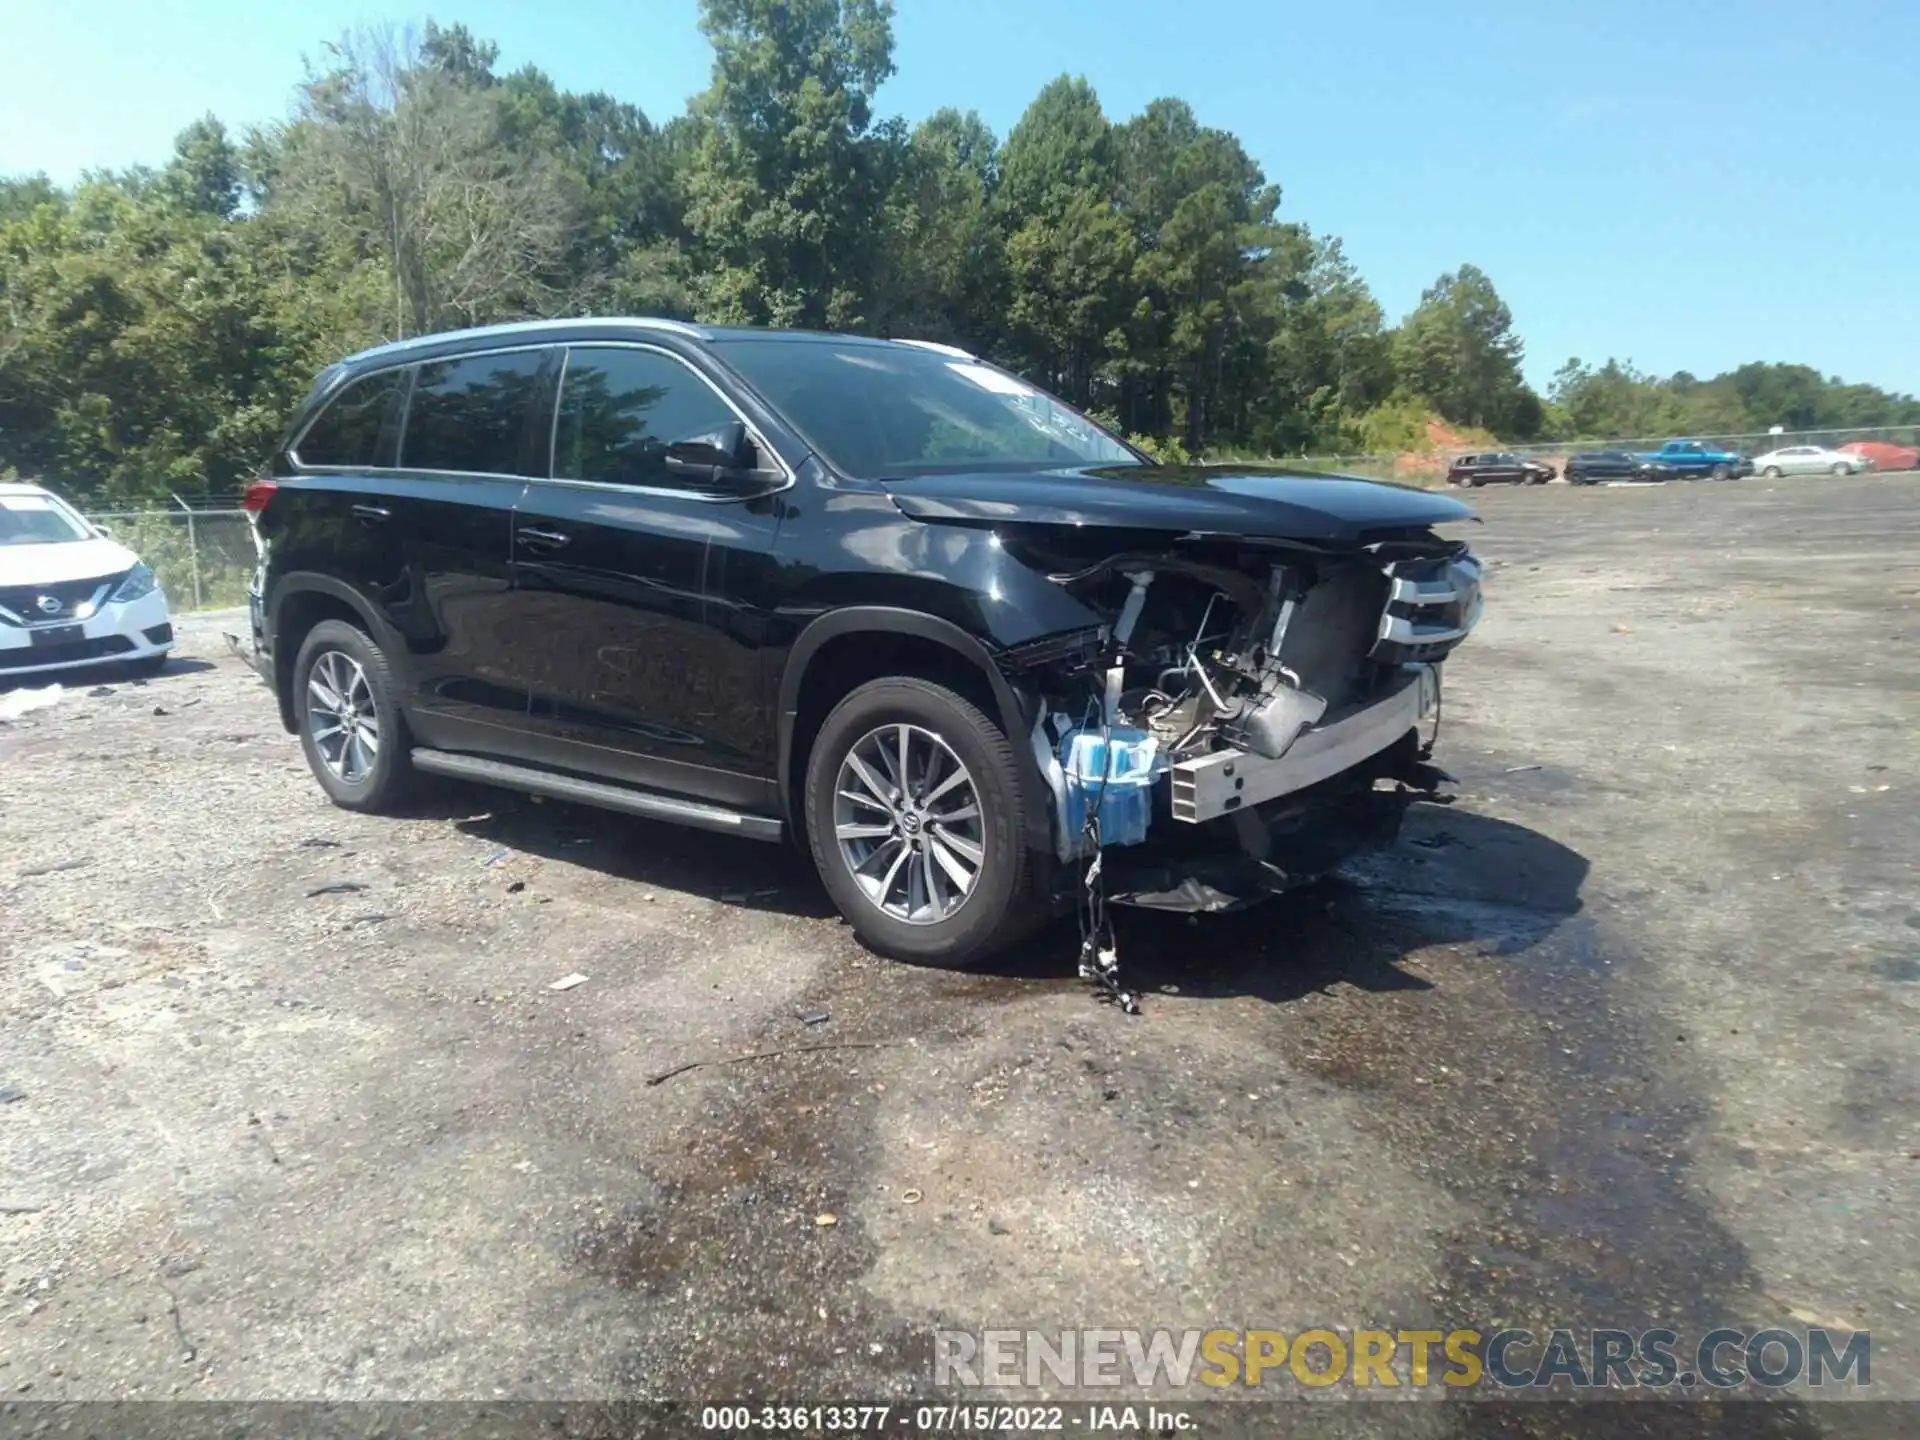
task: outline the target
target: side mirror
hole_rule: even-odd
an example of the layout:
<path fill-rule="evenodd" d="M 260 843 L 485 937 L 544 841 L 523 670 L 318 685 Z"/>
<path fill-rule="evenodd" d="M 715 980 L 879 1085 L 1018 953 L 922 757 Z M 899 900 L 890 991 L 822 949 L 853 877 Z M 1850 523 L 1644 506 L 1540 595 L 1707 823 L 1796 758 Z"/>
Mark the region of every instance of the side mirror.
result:
<path fill-rule="evenodd" d="M 113 533 L 111 527 L 105 524 L 97 522 L 91 522 L 93 528 L 99 536 L 110 538 Z"/>
<path fill-rule="evenodd" d="M 665 456 L 665 469 L 670 476 L 705 487 L 730 492 L 745 493 L 759 487 L 765 481 L 755 466 L 753 448 L 744 424 L 736 419 L 712 431 L 669 443 Z"/>

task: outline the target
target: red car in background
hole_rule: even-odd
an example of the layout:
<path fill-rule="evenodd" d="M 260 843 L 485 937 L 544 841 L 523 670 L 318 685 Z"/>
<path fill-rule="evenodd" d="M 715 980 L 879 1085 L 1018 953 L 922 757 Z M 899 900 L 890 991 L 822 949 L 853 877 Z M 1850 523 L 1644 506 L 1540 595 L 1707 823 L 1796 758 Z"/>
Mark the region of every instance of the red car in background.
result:
<path fill-rule="evenodd" d="M 1886 442 L 1867 441 L 1849 443 L 1836 447 L 1841 451 L 1860 455 L 1870 460 L 1875 471 L 1920 470 L 1920 447 L 1898 445 Z"/>

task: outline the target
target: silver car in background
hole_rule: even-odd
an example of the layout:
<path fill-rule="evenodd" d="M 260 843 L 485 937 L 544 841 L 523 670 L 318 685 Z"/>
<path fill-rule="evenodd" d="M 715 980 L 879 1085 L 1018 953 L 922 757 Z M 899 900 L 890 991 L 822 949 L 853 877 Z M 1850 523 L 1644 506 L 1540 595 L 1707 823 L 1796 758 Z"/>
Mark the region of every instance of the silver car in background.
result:
<path fill-rule="evenodd" d="M 1871 460 L 1864 455 L 1811 445 L 1785 447 L 1754 458 L 1753 463 L 1755 473 L 1770 477 L 1797 474 L 1829 473 L 1839 475 L 1863 473 L 1873 468 Z"/>

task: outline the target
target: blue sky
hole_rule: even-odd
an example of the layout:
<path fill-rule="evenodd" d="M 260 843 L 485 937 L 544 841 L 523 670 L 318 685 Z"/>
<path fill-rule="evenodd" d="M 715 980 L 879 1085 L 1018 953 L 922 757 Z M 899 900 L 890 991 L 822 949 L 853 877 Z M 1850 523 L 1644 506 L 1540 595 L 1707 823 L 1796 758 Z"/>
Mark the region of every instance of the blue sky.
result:
<path fill-rule="evenodd" d="M 976 108 L 1002 136 L 1043 82 L 1064 71 L 1087 75 L 1116 119 L 1163 93 L 1188 98 L 1205 122 L 1234 130 L 1283 190 L 1283 215 L 1340 236 L 1393 319 L 1441 272 L 1468 260 L 1488 271 L 1514 311 L 1537 385 L 1569 356 L 1630 358 L 1644 369 L 1709 374 L 1749 359 L 1792 361 L 1896 389 L 1920 392 L 1920 189 L 1915 98 L 1920 82 L 1920 5 L 1910 0 L 1546 0 L 1344 0 L 897 0 L 896 75 L 880 93 L 881 111 L 917 119 L 944 104 Z M 664 119 L 707 83 L 711 53 L 696 28 L 696 0 L 469 0 L 431 10 L 359 0 L 0 0 L 0 174 L 44 170 L 63 182 L 89 166 L 162 161 L 176 130 L 209 109 L 236 129 L 284 114 L 306 54 L 347 25 L 366 20 L 457 19 L 501 44 L 503 68 L 533 61 L 569 89 L 605 89 Z"/>

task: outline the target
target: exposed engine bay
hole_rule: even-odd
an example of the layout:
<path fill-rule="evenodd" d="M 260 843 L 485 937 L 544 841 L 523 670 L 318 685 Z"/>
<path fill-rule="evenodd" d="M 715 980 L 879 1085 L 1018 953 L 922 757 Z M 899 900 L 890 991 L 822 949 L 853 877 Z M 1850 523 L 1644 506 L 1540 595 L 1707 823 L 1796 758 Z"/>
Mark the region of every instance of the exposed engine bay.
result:
<path fill-rule="evenodd" d="M 1479 619 L 1481 569 L 1462 543 L 1417 530 L 1348 550 L 1194 537 L 1161 547 L 1120 550 L 1086 564 L 1031 544 L 1020 554 L 1108 622 L 1011 651 L 1004 661 L 1040 698 L 1033 753 L 1054 796 L 1060 860 L 1083 860 L 1113 900 L 1177 910 L 1223 910 L 1318 877 L 1359 846 L 1391 842 L 1406 802 L 1434 795 L 1445 776 L 1425 763 L 1440 708 L 1439 665 Z"/>

